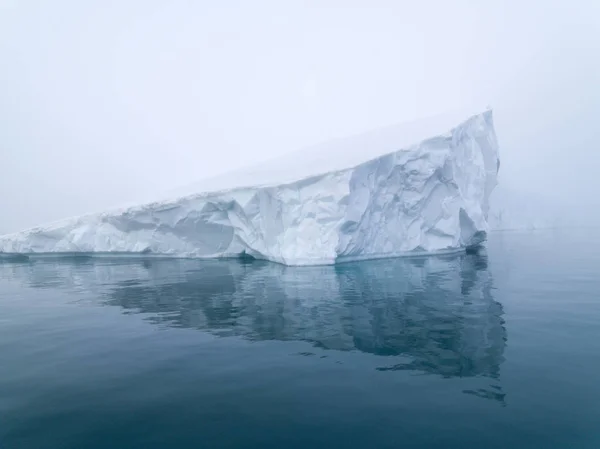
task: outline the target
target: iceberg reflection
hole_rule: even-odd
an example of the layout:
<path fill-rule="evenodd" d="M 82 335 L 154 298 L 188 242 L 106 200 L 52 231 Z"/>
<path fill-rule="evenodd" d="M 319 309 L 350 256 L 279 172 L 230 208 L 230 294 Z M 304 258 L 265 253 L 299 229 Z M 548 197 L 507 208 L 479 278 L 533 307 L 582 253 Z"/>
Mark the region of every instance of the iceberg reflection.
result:
<path fill-rule="evenodd" d="M 148 320 L 160 325 L 199 329 L 220 336 L 235 336 L 251 340 L 307 341 L 323 349 L 342 351 L 359 351 L 380 356 L 404 356 L 381 358 L 380 371 L 408 370 L 448 377 L 482 376 L 498 380 L 507 338 L 502 305 L 493 298 L 492 281 L 486 254 L 477 253 L 437 257 L 388 259 L 319 267 L 288 267 L 267 262 L 227 260 L 115 259 L 62 259 L 0 264 L 0 276 L 23 280 L 35 288 L 69 288 L 104 304 L 122 308 L 126 313 L 146 313 Z M 492 390 L 469 390 L 465 393 L 503 401 L 504 395 L 499 387 L 493 385 Z"/>

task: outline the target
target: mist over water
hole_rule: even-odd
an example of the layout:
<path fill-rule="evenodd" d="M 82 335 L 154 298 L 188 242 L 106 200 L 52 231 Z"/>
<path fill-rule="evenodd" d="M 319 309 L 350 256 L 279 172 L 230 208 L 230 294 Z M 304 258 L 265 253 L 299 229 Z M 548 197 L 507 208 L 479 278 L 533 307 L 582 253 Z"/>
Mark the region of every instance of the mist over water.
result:
<path fill-rule="evenodd" d="M 504 2 L 494 5 L 459 1 L 451 4 L 383 2 L 371 7 L 327 2 L 292 4 L 264 1 L 251 5 L 233 0 L 225 5 L 178 1 L 82 2 L 63 0 L 52 3 L 5 1 L 0 4 L 0 56 L 5 63 L 0 74 L 0 120 L 4 124 L 0 148 L 1 234 L 59 219 L 159 197 L 166 192 L 233 170 L 252 166 L 313 144 L 459 108 L 493 106 L 501 153 L 500 187 L 510 189 L 531 208 L 541 201 L 548 203 L 552 213 L 565 215 L 578 224 L 598 221 L 598 135 L 595 118 L 600 114 L 600 61 L 591 56 L 600 53 L 600 4 L 588 1 L 562 2 Z"/>
<path fill-rule="evenodd" d="M 380 260 L 316 267 L 290 267 L 254 260 L 203 260 L 79 255 L 38 259 L 0 254 L 0 449 L 300 448 L 529 449 L 600 448 L 599 326 L 600 258 L 600 187 L 597 119 L 600 111 L 600 1 L 415 2 L 241 2 L 76 1 L 30 2 L 0 1 L 0 235 L 65 218 L 163 198 L 174 192 L 191 193 L 220 178 L 258 184 L 287 161 L 307 173 L 360 160 L 363 154 L 350 155 L 350 145 L 338 146 L 336 154 L 317 144 L 457 110 L 469 115 L 491 107 L 500 148 L 499 185 L 491 197 L 490 224 L 502 222 L 513 228 L 558 228 L 544 231 L 491 232 L 483 248 L 466 254 Z"/>

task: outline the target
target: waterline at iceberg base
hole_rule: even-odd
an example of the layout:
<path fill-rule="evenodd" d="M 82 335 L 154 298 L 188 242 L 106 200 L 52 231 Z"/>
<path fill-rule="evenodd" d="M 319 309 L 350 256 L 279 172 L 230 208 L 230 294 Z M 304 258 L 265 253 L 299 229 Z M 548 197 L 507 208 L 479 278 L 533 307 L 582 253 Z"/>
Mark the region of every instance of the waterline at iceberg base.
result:
<path fill-rule="evenodd" d="M 289 265 L 312 265 L 408 255 L 459 251 L 484 242 L 488 228 L 489 197 L 496 184 L 499 164 L 497 139 L 494 131 L 492 111 L 488 110 L 469 118 L 449 131 L 430 135 L 416 144 L 394 147 L 391 141 L 382 146 L 372 139 L 356 139 L 365 147 L 353 154 L 364 154 L 364 162 L 356 164 L 350 159 L 346 167 L 319 173 L 324 165 L 316 164 L 312 174 L 299 170 L 296 175 L 291 162 L 285 183 L 275 183 L 257 179 L 262 184 L 247 187 L 235 186 L 132 207 L 124 210 L 88 215 L 0 237 L 0 252 L 6 254 L 52 255 L 81 253 L 102 255 L 135 254 L 205 258 L 248 256 Z M 333 155 L 338 166 L 344 162 L 339 155 Z"/>

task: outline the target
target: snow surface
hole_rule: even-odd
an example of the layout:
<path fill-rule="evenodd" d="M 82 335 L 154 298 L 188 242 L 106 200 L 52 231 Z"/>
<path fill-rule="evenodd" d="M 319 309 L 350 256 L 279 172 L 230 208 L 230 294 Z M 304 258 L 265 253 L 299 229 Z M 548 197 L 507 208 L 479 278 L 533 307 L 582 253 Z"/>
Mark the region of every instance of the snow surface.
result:
<path fill-rule="evenodd" d="M 498 146 L 493 124 L 492 110 L 473 116 L 452 129 L 451 115 L 439 116 L 431 120 L 383 129 L 298 152 L 257 169 L 238 172 L 208 180 L 195 186 L 193 190 L 206 192 L 105 213 L 87 215 L 0 237 L 0 252 L 36 254 L 61 253 L 138 253 L 205 258 L 249 256 L 290 265 L 332 264 L 346 261 L 459 250 L 484 242 L 488 228 L 489 198 L 496 184 L 499 165 Z"/>

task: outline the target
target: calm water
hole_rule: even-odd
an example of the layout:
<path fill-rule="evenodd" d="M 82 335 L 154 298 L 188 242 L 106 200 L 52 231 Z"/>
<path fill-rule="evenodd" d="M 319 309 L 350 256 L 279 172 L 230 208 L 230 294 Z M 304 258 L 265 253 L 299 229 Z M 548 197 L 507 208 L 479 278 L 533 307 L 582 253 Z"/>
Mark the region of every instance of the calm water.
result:
<path fill-rule="evenodd" d="M 563 233 L 510 233 L 493 235 L 484 253 L 446 257 L 386 260 L 328 267 L 288 268 L 268 263 L 235 261 L 60 259 L 32 262 L 0 262 L 0 449 L 113 448 L 544 448 L 600 448 L 600 240 L 590 241 L 584 230 L 574 236 Z"/>

